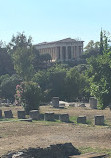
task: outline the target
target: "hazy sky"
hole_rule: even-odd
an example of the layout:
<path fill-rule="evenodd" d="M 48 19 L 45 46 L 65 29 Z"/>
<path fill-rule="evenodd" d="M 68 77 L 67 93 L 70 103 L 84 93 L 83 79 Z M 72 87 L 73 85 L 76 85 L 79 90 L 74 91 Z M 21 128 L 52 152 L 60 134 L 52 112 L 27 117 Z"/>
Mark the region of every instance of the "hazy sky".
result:
<path fill-rule="evenodd" d="M 45 41 L 52 41 L 59 40 L 65 38 L 71 37 L 72 38 L 80 38 L 80 39 L 85 41 L 85 45 L 91 40 L 98 41 L 101 28 L 102 26 L 103 30 L 106 30 L 110 32 L 111 32 L 111 0 L 0 0 L 0 40 L 6 41 L 7 44 L 10 41 L 13 34 L 16 35 L 18 31 L 19 32 L 23 32 L 24 31 L 27 36 L 31 35 L 33 39 L 34 44 Z"/>

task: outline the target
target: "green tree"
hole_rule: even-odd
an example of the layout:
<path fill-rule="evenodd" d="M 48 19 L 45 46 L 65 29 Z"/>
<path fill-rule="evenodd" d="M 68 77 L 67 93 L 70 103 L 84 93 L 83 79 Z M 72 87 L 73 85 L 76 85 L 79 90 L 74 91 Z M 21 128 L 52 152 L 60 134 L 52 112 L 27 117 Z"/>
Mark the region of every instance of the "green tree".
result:
<path fill-rule="evenodd" d="M 101 29 L 100 36 L 100 54 L 106 53 L 110 51 L 111 49 L 110 45 L 107 43 L 110 42 L 110 37 L 111 39 L 110 34 L 108 31 L 103 30 L 103 32 Z"/>
<path fill-rule="evenodd" d="M 51 59 L 51 58 L 50 54 L 40 54 L 38 50 L 33 47 L 34 58 L 33 63 L 34 68 L 36 72 L 41 70 L 45 70 L 52 64 L 49 64 Z"/>
<path fill-rule="evenodd" d="M 40 55 L 40 59 L 43 63 L 44 61 L 47 62 L 49 61 L 49 63 L 51 59 L 52 61 L 51 56 L 51 55 L 47 53 L 45 54 Z"/>
<path fill-rule="evenodd" d="M 14 95 L 16 91 L 15 92 L 16 86 L 16 85 L 20 83 L 21 81 L 21 79 L 16 75 L 12 75 L 11 77 L 8 75 L 4 75 L 0 77 L 0 83 L 1 81 L 0 88 L 0 98 L 2 98 L 9 99 L 12 103 L 14 100 Z"/>
<path fill-rule="evenodd" d="M 43 91 L 47 90 L 49 87 L 49 75 L 48 71 L 44 71 L 46 70 L 42 71 L 38 71 L 37 74 L 36 72 L 32 79 L 32 81 L 38 83 L 40 86 L 42 90 Z"/>
<path fill-rule="evenodd" d="M 81 74 L 79 73 L 77 68 L 75 67 L 73 68 L 71 68 L 68 72 L 67 70 L 66 83 L 66 99 L 69 101 L 73 101 L 79 98 L 80 99 L 82 99 L 84 96 L 83 97 L 85 85 L 85 79 L 83 75 L 84 74 Z"/>
<path fill-rule="evenodd" d="M 55 69 L 54 71 L 54 68 L 52 72 L 50 71 L 49 81 L 50 85 L 49 84 L 50 94 L 51 98 L 55 96 L 58 96 L 61 100 L 65 100 L 65 85 L 66 71 L 63 69 L 62 69 L 58 68 L 60 69 Z"/>
<path fill-rule="evenodd" d="M 46 70 L 42 71 L 38 71 L 34 76 L 32 80 L 35 82 L 37 82 L 40 86 L 42 90 L 42 92 L 44 95 L 43 101 L 49 101 L 53 98 L 51 97 L 57 96 L 61 97 L 59 98 L 63 100 L 65 99 L 65 84 L 66 72 L 67 70 L 61 66 L 60 65 L 56 65 Z"/>
<path fill-rule="evenodd" d="M 100 54 L 103 54 L 104 51 L 104 47 L 103 42 L 104 44 L 103 39 L 103 33 L 101 28 L 100 37 Z"/>
<path fill-rule="evenodd" d="M 20 33 L 21 32 L 17 33 L 16 37 L 15 35 L 13 35 L 11 40 L 7 46 L 8 52 L 9 54 L 13 54 L 14 53 L 16 49 L 26 47 L 31 47 L 32 45 L 32 37 L 30 36 L 27 38 L 24 32 Z"/>
<path fill-rule="evenodd" d="M 14 72 L 14 67 L 13 62 L 10 55 L 7 53 L 7 49 L 5 44 L 4 46 L 4 44 L 1 40 L 0 43 L 0 75 L 4 75 L 7 74 L 12 75 Z"/>
<path fill-rule="evenodd" d="M 106 53 L 102 55 L 100 55 L 96 58 L 92 57 L 88 60 L 88 63 L 90 66 L 87 72 L 87 75 L 89 79 L 90 85 L 90 89 L 91 95 L 96 97 L 97 98 L 102 109 L 103 109 L 108 106 L 111 102 L 111 79 L 110 81 L 111 77 L 111 52 L 107 53 Z"/>
<path fill-rule="evenodd" d="M 20 46 L 19 48 L 17 48 L 12 57 L 13 57 L 14 66 L 14 70 L 15 69 L 17 74 L 25 80 L 27 81 L 31 80 L 32 77 L 34 73 L 34 68 L 32 62 L 33 64 L 34 56 L 33 51 L 33 47 L 30 48 L 24 47 L 21 48 Z"/>
<path fill-rule="evenodd" d="M 92 40 L 90 41 L 89 42 L 84 49 L 85 49 L 85 52 L 98 51 L 100 46 L 98 45 L 100 45 L 99 42 L 95 42 Z"/>

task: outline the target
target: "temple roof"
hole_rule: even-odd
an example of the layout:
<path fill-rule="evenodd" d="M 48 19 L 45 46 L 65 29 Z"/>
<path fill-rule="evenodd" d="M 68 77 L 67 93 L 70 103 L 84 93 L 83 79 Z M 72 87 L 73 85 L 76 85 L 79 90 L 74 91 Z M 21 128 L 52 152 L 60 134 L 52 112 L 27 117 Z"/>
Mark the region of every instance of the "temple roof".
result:
<path fill-rule="evenodd" d="M 66 43 L 73 42 L 77 42 L 78 41 L 79 42 L 79 40 L 77 40 L 69 38 L 66 38 L 61 40 L 50 42 L 44 42 L 36 44 L 36 46 L 39 45 L 54 44 L 55 43 L 61 43 L 68 42 Z M 85 41 L 80 41 L 80 42 L 84 42 Z"/>

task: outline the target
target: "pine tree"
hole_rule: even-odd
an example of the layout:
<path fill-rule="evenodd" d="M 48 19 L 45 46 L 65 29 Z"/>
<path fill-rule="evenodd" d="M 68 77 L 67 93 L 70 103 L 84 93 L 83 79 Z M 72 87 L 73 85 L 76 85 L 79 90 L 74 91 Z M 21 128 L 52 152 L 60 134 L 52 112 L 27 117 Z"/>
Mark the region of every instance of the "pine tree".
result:
<path fill-rule="evenodd" d="M 104 50 L 103 41 L 103 33 L 101 28 L 100 37 L 100 54 L 103 54 Z"/>
<path fill-rule="evenodd" d="M 107 52 L 108 50 L 108 39 L 105 35 L 104 39 L 105 37 L 104 44 L 104 52 Z"/>

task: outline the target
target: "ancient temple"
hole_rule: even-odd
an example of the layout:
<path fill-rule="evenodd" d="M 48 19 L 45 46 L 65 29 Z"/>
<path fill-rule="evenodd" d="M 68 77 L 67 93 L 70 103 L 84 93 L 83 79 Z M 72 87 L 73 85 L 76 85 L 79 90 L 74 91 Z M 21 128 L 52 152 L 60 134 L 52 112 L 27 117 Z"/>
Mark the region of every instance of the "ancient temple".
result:
<path fill-rule="evenodd" d="M 67 61 L 72 60 L 78 58 L 79 58 L 83 51 L 83 42 L 85 41 L 81 41 L 69 38 L 65 38 L 67 39 L 63 39 L 58 41 L 50 42 L 46 42 L 40 43 L 36 45 L 35 44 L 36 49 L 38 49 L 41 54 L 45 54 L 47 53 L 51 55 L 52 61 Z"/>

